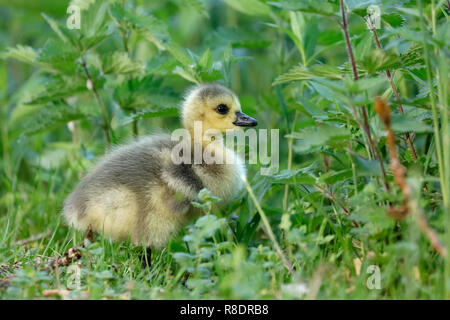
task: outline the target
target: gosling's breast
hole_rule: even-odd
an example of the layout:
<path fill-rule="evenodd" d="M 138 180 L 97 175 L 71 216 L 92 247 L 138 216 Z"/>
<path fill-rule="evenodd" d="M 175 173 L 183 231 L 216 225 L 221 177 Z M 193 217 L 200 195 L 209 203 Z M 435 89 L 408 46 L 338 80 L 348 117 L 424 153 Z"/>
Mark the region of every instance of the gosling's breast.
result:
<path fill-rule="evenodd" d="M 215 195 L 227 202 L 237 196 L 243 187 L 242 178 L 246 176 L 246 169 L 243 161 L 237 154 L 227 148 L 223 148 L 224 152 L 228 157 L 225 163 L 217 163 L 209 164 L 203 163 L 199 165 L 193 165 L 193 170 L 203 183 L 204 187 L 210 190 Z"/>

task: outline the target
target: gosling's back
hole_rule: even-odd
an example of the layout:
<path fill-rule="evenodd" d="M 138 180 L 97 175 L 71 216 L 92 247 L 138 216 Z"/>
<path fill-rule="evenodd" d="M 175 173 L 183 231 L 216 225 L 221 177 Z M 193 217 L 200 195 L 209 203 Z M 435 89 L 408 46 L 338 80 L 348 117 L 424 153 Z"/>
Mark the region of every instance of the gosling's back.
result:
<path fill-rule="evenodd" d="M 195 214 L 190 204 L 204 185 L 188 164 L 174 165 L 171 160 L 171 149 L 177 143 L 170 140 L 168 134 L 144 138 L 134 143 L 117 148 L 104 157 L 90 173 L 84 177 L 77 187 L 66 199 L 63 212 L 68 224 L 82 230 L 91 225 L 95 231 L 109 235 L 118 240 L 130 238 L 133 242 L 140 243 L 153 247 L 161 247 L 167 242 L 171 235 L 175 232 Z"/>

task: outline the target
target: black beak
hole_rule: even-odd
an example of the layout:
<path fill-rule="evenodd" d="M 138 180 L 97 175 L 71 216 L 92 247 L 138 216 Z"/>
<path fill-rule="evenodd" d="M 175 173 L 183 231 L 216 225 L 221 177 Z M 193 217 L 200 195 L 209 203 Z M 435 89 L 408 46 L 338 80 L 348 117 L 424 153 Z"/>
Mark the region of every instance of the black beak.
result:
<path fill-rule="evenodd" d="M 256 126 L 257 124 L 257 120 L 241 112 L 236 112 L 236 119 L 233 123 L 234 125 L 239 126 L 245 127 L 252 126 Z"/>

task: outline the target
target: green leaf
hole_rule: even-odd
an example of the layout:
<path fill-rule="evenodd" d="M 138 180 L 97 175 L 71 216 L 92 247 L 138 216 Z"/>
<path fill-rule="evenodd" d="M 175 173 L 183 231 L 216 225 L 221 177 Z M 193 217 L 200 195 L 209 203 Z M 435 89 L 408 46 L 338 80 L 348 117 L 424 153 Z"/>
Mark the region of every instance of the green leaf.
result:
<path fill-rule="evenodd" d="M 73 33 L 70 32 L 70 30 L 58 22 L 54 19 L 48 16 L 44 13 L 42 15 L 47 22 L 53 30 L 63 42 L 74 45 L 75 47 L 75 41 L 73 37 Z"/>
<path fill-rule="evenodd" d="M 209 47 L 204 53 L 200 59 L 198 63 L 199 67 L 204 69 L 208 69 L 211 68 L 213 63 L 211 53 Z"/>
<path fill-rule="evenodd" d="M 28 135 L 32 135 L 46 131 L 48 131 L 74 120 L 84 118 L 83 114 L 72 107 L 66 104 L 58 104 L 54 105 L 50 105 L 43 108 L 38 111 L 27 121 L 23 125 L 22 134 Z"/>
<path fill-rule="evenodd" d="M 332 66 L 326 65 L 315 65 L 315 66 L 308 68 L 301 66 L 296 66 L 291 69 L 287 72 L 281 75 L 276 78 L 272 85 L 275 85 L 287 82 L 305 80 L 309 80 L 318 77 L 329 79 L 337 79 L 342 80 L 343 78 L 340 71 L 336 68 Z"/>
<path fill-rule="evenodd" d="M 271 11 L 269 6 L 262 2 L 258 0 L 247 0 L 243 1 L 239 0 L 225 0 L 226 3 L 231 7 L 236 10 L 248 15 L 259 16 L 269 16 Z"/>
<path fill-rule="evenodd" d="M 203 15 L 208 18 L 209 18 L 209 13 L 206 8 L 203 2 L 199 0 L 182 0 L 183 4 L 185 4 L 193 8 L 199 13 Z"/>
<path fill-rule="evenodd" d="M 317 180 L 313 177 L 304 172 L 303 173 L 303 169 L 299 169 L 295 171 L 288 170 L 284 169 L 285 170 L 281 170 L 279 174 L 273 175 L 267 175 L 267 177 L 271 179 L 273 184 L 285 184 L 289 183 L 306 184 L 314 184 Z"/>
<path fill-rule="evenodd" d="M 380 49 L 375 49 L 371 51 L 360 60 L 358 62 L 359 67 L 364 70 L 369 74 L 373 74 L 377 72 L 383 71 L 387 69 L 397 69 L 402 65 L 398 56 L 392 53 L 390 53 Z"/>
<path fill-rule="evenodd" d="M 317 127 L 308 127 L 301 131 L 285 136 L 288 138 L 292 138 L 300 140 L 295 144 L 294 150 L 301 153 L 315 151 L 315 147 L 318 147 L 326 145 L 335 145 L 343 143 L 347 143 L 350 136 L 350 131 L 343 127 L 339 127 L 327 124 L 323 124 Z"/>
<path fill-rule="evenodd" d="M 165 49 L 165 45 L 170 42 L 170 38 L 166 24 L 147 12 L 137 12 L 134 10 L 125 10 L 121 3 L 111 4 L 109 11 L 110 15 L 117 24 L 125 31 L 132 29 L 144 35 L 148 40 L 152 42 L 160 49 Z"/>
<path fill-rule="evenodd" d="M 259 31 L 248 29 L 250 30 L 230 27 L 219 27 L 212 35 L 212 41 L 214 41 L 210 46 L 221 47 L 219 46 L 227 47 L 230 43 L 233 48 L 240 48 L 257 49 L 264 48 L 268 47 L 271 43 L 270 39 L 264 34 L 258 34 L 257 38 L 254 33 Z"/>
<path fill-rule="evenodd" d="M 381 176 L 383 174 L 382 173 L 379 162 L 376 160 L 366 159 L 356 154 L 352 153 L 351 155 L 355 163 L 356 171 L 358 175 L 358 176 L 365 175 Z"/>
<path fill-rule="evenodd" d="M 319 177 L 318 182 L 324 183 L 331 184 L 331 185 L 344 180 L 348 179 L 352 177 L 352 169 L 346 169 L 336 172 L 330 171 L 323 174 Z"/>
<path fill-rule="evenodd" d="M 420 132 L 433 132 L 433 127 L 417 119 L 413 118 L 410 117 L 404 114 L 402 115 L 396 115 L 392 116 L 391 121 L 391 125 L 393 130 L 397 132 L 406 132 L 406 131 L 419 133 Z"/>
<path fill-rule="evenodd" d="M 42 65 L 35 61 L 36 57 L 37 59 L 38 54 L 32 47 L 26 46 L 18 45 L 14 48 L 8 48 L 7 51 L 2 53 L 0 57 L 3 59 L 11 58 L 23 62 L 30 64 L 38 65 Z"/>
<path fill-rule="evenodd" d="M 102 60 L 102 69 L 105 74 L 137 74 L 135 75 L 143 74 L 144 70 L 144 65 L 141 63 L 133 61 L 130 59 L 127 53 L 123 52 L 116 51 L 105 56 Z"/>
<path fill-rule="evenodd" d="M 201 82 L 198 80 L 196 74 L 194 74 L 196 73 L 189 68 L 186 68 L 188 69 L 178 66 L 172 71 L 176 74 L 180 75 L 180 76 L 189 81 L 197 84 Z"/>
<path fill-rule="evenodd" d="M 43 48 L 39 50 L 39 54 L 36 61 L 42 63 L 45 69 L 55 70 L 64 74 L 71 75 L 75 73 L 78 65 L 77 65 L 76 61 L 80 56 L 80 52 L 75 49 L 74 47 L 66 45 L 64 42 L 54 39 L 50 39 L 44 44 Z"/>
<path fill-rule="evenodd" d="M 58 101 L 65 98 L 68 98 L 78 93 L 83 91 L 87 91 L 86 82 L 84 78 L 73 76 L 56 76 L 51 78 L 49 82 L 45 84 L 45 90 L 25 103 L 30 104 L 40 104 L 54 101 Z"/>
<path fill-rule="evenodd" d="M 277 2 L 270 2 L 271 5 L 279 7 L 286 10 L 299 11 L 327 16 L 333 16 L 338 15 L 339 11 L 339 7 L 335 4 L 327 1 L 307 0 L 297 1 L 299 0 L 280 0 Z"/>

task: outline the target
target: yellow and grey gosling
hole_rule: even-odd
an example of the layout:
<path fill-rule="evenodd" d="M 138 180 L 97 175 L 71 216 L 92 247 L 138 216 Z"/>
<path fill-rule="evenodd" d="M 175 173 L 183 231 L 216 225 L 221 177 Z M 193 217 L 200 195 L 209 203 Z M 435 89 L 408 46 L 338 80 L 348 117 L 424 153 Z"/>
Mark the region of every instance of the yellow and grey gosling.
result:
<path fill-rule="evenodd" d="M 129 238 L 135 243 L 152 248 L 161 248 L 166 244 L 172 235 L 178 231 L 191 219 L 200 213 L 191 204 L 201 189 L 206 188 L 225 201 L 232 199 L 242 187 L 241 175 L 245 173 L 245 167 L 236 154 L 225 147 L 221 141 L 193 141 L 201 144 L 203 149 L 207 146 L 212 146 L 213 153 L 230 154 L 237 160 L 232 164 L 190 164 L 184 163 L 174 164 L 171 157 L 172 149 L 178 142 L 172 141 L 169 135 L 152 135 L 113 149 L 84 177 L 76 188 L 65 200 L 63 211 L 67 224 L 81 230 L 86 230 L 90 225 L 94 231 L 111 237 L 115 240 L 124 240 Z M 256 120 L 242 113 L 239 101 L 233 92 L 218 84 L 198 85 L 188 92 L 182 105 L 181 114 L 183 125 L 194 138 L 194 121 L 201 121 L 203 130 L 215 129 L 223 133 L 228 129 L 237 129 L 242 126 L 253 126 L 257 124 Z M 151 255 L 151 249 L 146 252 Z"/>

